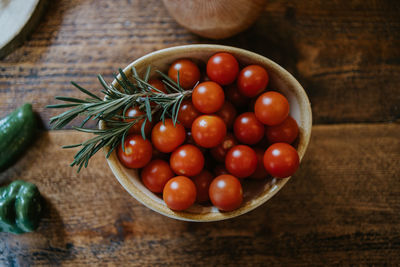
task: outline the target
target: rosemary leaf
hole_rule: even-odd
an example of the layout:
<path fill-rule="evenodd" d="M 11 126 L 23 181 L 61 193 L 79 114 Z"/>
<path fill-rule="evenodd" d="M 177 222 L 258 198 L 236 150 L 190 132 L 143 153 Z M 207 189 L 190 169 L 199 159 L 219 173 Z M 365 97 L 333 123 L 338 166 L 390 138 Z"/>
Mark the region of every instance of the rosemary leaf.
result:
<path fill-rule="evenodd" d="M 65 108 L 78 106 L 80 104 L 57 104 L 53 105 L 47 105 L 46 108 Z"/>
<path fill-rule="evenodd" d="M 115 138 L 115 139 L 110 146 L 110 150 L 108 152 L 106 156 L 107 160 L 109 158 L 111 154 L 114 150 L 118 144 L 119 143 L 117 138 Z"/>
<path fill-rule="evenodd" d="M 82 145 L 83 144 L 76 144 L 72 145 L 62 146 L 63 149 L 66 149 L 78 147 Z"/>
<path fill-rule="evenodd" d="M 103 75 L 98 74 L 100 75 L 97 75 L 98 79 L 100 83 L 104 88 L 107 92 L 109 89 L 109 88 L 108 84 L 107 84 L 102 76 Z"/>
<path fill-rule="evenodd" d="M 143 80 L 146 82 L 148 82 L 151 70 L 151 66 L 147 66 L 145 74 Z"/>
<path fill-rule="evenodd" d="M 123 133 L 121 143 L 122 149 L 124 153 L 125 151 L 125 139 L 130 128 L 127 128 Z"/>
<path fill-rule="evenodd" d="M 126 117 L 126 113 L 128 109 L 132 106 L 132 103 L 128 103 L 124 108 L 122 113 L 122 117 L 125 121 Z"/>
<path fill-rule="evenodd" d="M 180 109 L 180 107 L 184 98 L 185 97 L 181 97 L 177 102 L 178 102 L 177 108 L 177 112 L 176 113 L 174 118 L 173 116 L 174 124 L 175 126 L 177 121 L 178 115 L 178 113 Z"/>
<path fill-rule="evenodd" d="M 98 100 L 102 101 L 102 99 L 92 93 L 85 89 L 80 86 L 74 82 L 71 82 L 71 84 L 77 88 L 82 92 Z"/>
<path fill-rule="evenodd" d="M 55 96 L 55 99 L 58 100 L 67 102 L 80 103 L 88 103 L 88 101 L 80 99 L 69 97 L 67 97 Z"/>
<path fill-rule="evenodd" d="M 174 81 L 168 76 L 162 72 L 157 70 L 155 71 L 160 75 L 167 81 L 172 84 L 176 87 L 178 87 L 178 84 Z"/>
<path fill-rule="evenodd" d="M 136 68 L 133 66 L 132 67 L 132 74 L 133 78 L 137 81 L 139 87 L 144 88 L 144 87 L 141 83 L 141 81 L 137 72 Z"/>
<path fill-rule="evenodd" d="M 84 127 L 84 126 L 92 117 L 92 115 L 90 115 L 86 117 L 82 122 L 80 126 L 80 128 Z"/>
<path fill-rule="evenodd" d="M 80 164 L 77 171 L 79 173 L 81 169 L 83 166 L 83 164 Z"/>
<path fill-rule="evenodd" d="M 88 133 L 100 134 L 104 134 L 109 132 L 110 131 L 98 129 L 92 129 L 77 127 L 73 127 L 75 130 Z"/>
<path fill-rule="evenodd" d="M 146 96 L 145 101 L 145 105 L 147 117 L 150 122 L 152 121 L 152 115 L 150 103 L 148 96 L 147 98 Z"/>
<path fill-rule="evenodd" d="M 138 91 L 136 86 L 129 80 L 121 68 L 119 68 L 119 74 L 120 74 L 122 79 L 128 86 L 131 90 L 130 91 L 131 94 L 136 92 Z"/>
<path fill-rule="evenodd" d="M 145 127 L 145 126 L 147 122 L 147 117 L 143 122 L 141 126 L 141 134 L 144 140 L 146 140 Z"/>
<path fill-rule="evenodd" d="M 126 94 L 129 94 L 130 92 L 130 91 L 125 83 L 126 82 L 121 81 L 123 80 L 118 79 L 117 75 L 115 74 L 113 74 L 114 79 L 116 80 L 119 85 L 123 88 Z"/>
<path fill-rule="evenodd" d="M 168 81 L 166 80 L 163 80 L 163 82 L 166 86 L 167 84 L 167 91 L 169 87 L 170 88 L 173 90 L 170 90 L 171 92 L 174 91 L 179 93 L 180 91 L 174 87 L 175 86 Z"/>
<path fill-rule="evenodd" d="M 174 128 L 176 124 L 177 114 L 178 114 L 177 109 L 178 101 L 175 101 L 172 108 L 172 117 Z"/>

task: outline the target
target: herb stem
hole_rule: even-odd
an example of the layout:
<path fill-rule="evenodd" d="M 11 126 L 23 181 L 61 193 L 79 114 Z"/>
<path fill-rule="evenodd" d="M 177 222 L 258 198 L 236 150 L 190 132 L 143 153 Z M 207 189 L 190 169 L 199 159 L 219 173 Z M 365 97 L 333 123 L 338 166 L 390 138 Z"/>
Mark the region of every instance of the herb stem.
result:
<path fill-rule="evenodd" d="M 143 138 L 146 139 L 144 124 L 152 122 L 152 116 L 161 111 L 160 120 L 164 122 L 166 116 L 170 116 L 175 124 L 177 121 L 178 114 L 182 101 L 186 98 L 191 96 L 192 90 L 183 90 L 180 85 L 161 72 L 157 71 L 162 77 L 165 85 L 169 93 L 165 93 L 152 86 L 147 82 L 150 76 L 150 67 L 147 68 L 144 79 L 139 77 L 135 68 L 133 66 L 131 75 L 129 77 L 119 69 L 120 79 L 115 75 L 114 76 L 120 89 L 111 84 L 107 84 L 101 75 L 97 75 L 103 90 L 100 91 L 106 96 L 102 98 L 73 82 L 70 83 L 90 98 L 81 99 L 69 97 L 56 96 L 56 99 L 68 103 L 53 105 L 48 105 L 47 108 L 70 108 L 70 109 L 50 119 L 50 123 L 53 129 L 60 129 L 64 127 L 79 116 L 84 115 L 85 118 L 79 127 L 73 127 L 75 130 L 94 134 L 94 137 L 79 144 L 64 146 L 62 148 L 68 148 L 81 147 L 74 157 L 71 166 L 78 165 L 78 173 L 83 166 L 86 168 L 91 157 L 102 148 L 106 146 L 110 148 L 106 157 L 108 158 L 117 146 L 125 140 L 130 128 L 137 123 L 142 123 L 141 132 Z M 83 127 L 90 120 L 94 120 L 98 123 L 104 120 L 106 127 L 103 129 L 92 129 Z M 145 114 L 133 117 L 124 116 L 130 107 L 137 107 L 145 112 Z"/>

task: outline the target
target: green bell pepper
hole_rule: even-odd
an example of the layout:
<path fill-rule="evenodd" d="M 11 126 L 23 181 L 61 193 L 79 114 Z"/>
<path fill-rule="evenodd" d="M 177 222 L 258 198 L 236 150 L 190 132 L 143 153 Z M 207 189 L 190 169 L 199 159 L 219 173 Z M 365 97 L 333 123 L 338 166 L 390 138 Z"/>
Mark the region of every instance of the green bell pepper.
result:
<path fill-rule="evenodd" d="M 0 188 L 0 232 L 8 232 L 17 234 L 34 231 L 38 227 L 40 219 L 41 220 L 43 200 L 36 186 L 31 183 L 18 180 L 6 186 Z"/>

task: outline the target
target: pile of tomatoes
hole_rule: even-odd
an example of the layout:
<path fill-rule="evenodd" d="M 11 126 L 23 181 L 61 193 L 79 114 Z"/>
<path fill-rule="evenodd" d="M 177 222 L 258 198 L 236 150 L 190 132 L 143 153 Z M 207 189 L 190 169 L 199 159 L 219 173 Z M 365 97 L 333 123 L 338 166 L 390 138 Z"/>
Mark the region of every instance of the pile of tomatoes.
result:
<path fill-rule="evenodd" d="M 174 126 L 172 119 L 166 119 L 164 124 L 161 120 L 154 125 L 147 123 L 144 127 L 146 133 L 150 138 L 143 139 L 140 133 L 143 121 L 136 123 L 130 130 L 130 134 L 124 141 L 124 151 L 119 145 L 118 152 L 119 159 L 126 168 L 141 168 L 140 174 L 143 184 L 154 193 L 161 193 L 166 205 L 173 210 L 185 210 L 195 203 L 211 203 L 222 211 L 231 211 L 240 207 L 243 199 L 242 183 L 249 179 L 266 179 L 269 175 L 278 178 L 290 177 L 299 167 L 299 157 L 297 151 L 291 144 L 296 140 L 299 131 L 297 123 L 289 114 L 289 103 L 285 96 L 275 91 L 266 91 L 269 80 L 268 72 L 260 65 L 249 65 L 240 70 L 238 60 L 229 53 L 222 52 L 214 55 L 208 60 L 206 67 L 206 75 L 202 75 L 198 66 L 190 59 L 181 59 L 172 63 L 167 75 L 176 82 L 179 71 L 179 84 L 188 91 L 194 87 L 191 98 L 183 101 L 178 112 L 178 123 Z M 137 106 L 127 110 L 126 117 L 133 117 L 145 114 Z M 160 91 L 167 92 L 162 81 L 153 79 L 148 82 Z"/>

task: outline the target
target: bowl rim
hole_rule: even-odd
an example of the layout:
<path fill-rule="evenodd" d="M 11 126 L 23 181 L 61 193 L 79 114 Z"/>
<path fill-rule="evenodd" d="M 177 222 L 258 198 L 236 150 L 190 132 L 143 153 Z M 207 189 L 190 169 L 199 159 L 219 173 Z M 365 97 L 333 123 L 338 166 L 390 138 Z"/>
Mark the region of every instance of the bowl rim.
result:
<path fill-rule="evenodd" d="M 257 202 L 251 201 L 235 210 L 228 212 L 213 212 L 202 214 L 185 211 L 174 211 L 170 209 L 165 205 L 158 203 L 152 199 L 136 186 L 126 174 L 116 155 L 116 151 L 113 151 L 107 160 L 108 164 L 114 175 L 125 190 L 138 201 L 147 207 L 156 212 L 168 217 L 184 221 L 203 222 L 208 222 L 224 220 L 239 216 L 249 212 L 262 205 L 275 195 L 291 178 L 279 179 L 279 185 L 274 185 L 269 191 L 264 193 L 257 197 Z M 294 87 L 297 94 L 303 99 L 307 117 L 305 119 L 305 134 L 302 139 L 302 145 L 298 150 L 300 161 L 303 157 L 310 141 L 312 122 L 312 115 L 310 102 L 304 89 L 296 79 L 285 69 L 273 61 L 259 54 L 243 49 L 230 46 L 207 44 L 192 44 L 166 48 L 149 53 L 133 61 L 123 69 L 124 74 L 134 66 L 143 62 L 148 62 L 151 64 L 152 58 L 160 56 L 164 57 L 168 57 L 177 53 L 194 52 L 198 50 L 212 54 L 219 52 L 226 52 L 234 54 L 239 54 L 243 57 L 251 59 L 258 58 L 258 62 L 264 62 L 268 67 L 285 76 L 285 80 Z M 105 123 L 101 120 L 98 128 L 102 129 L 105 127 Z M 109 151 L 109 148 L 105 147 L 103 150 L 106 155 Z M 118 84 L 115 78 L 112 83 L 115 87 Z M 133 170 L 137 176 L 137 170 Z M 119 74 L 116 78 L 121 78 Z"/>

